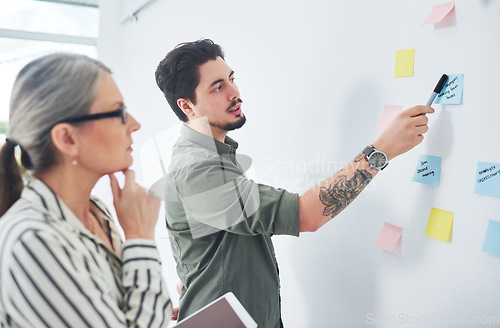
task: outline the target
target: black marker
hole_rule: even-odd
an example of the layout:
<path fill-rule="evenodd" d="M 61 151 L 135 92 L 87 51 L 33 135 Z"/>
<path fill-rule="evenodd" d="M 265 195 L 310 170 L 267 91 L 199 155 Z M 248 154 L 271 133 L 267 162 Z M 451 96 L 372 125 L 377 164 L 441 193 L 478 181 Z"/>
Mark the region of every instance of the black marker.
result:
<path fill-rule="evenodd" d="M 445 85 L 446 82 L 448 78 L 449 77 L 445 74 L 443 74 L 436 86 L 428 101 L 426 105 L 429 106 L 433 103 L 436 97 L 442 90 Z"/>

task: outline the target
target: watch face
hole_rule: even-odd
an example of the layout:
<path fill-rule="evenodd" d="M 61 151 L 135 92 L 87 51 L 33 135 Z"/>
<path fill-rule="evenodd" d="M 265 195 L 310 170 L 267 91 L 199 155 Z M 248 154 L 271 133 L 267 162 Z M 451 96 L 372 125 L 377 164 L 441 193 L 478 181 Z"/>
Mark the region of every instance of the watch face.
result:
<path fill-rule="evenodd" d="M 385 154 L 382 153 L 382 152 L 374 151 L 369 158 L 369 163 L 373 168 L 377 168 L 379 169 L 383 167 L 386 164 L 387 160 Z"/>

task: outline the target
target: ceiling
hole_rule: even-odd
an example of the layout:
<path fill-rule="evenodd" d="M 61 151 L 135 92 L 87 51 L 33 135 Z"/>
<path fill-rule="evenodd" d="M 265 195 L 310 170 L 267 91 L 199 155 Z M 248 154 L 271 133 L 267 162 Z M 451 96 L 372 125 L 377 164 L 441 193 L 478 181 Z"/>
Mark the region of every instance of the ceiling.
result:
<path fill-rule="evenodd" d="M 98 7 L 98 4 L 99 0 L 35 0 L 38 1 L 51 2 L 58 3 L 62 3 L 76 5 L 91 7 Z"/>

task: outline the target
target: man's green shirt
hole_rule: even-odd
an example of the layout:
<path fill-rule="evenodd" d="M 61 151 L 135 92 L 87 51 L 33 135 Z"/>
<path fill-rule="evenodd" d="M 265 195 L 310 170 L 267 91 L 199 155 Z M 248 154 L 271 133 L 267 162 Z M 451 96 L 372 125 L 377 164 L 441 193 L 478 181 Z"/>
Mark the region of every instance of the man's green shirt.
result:
<path fill-rule="evenodd" d="M 166 220 L 171 239 L 172 250 L 177 264 L 177 272 L 183 284 L 180 300 L 179 321 L 228 292 L 233 292 L 260 327 L 280 327 L 281 323 L 279 272 L 271 236 L 275 234 L 299 235 L 298 195 L 257 183 L 245 177 L 244 172 L 249 166 L 248 158 L 236 156 L 237 143 L 228 136 L 223 143 L 195 131 L 183 124 L 181 131 L 181 136 L 174 146 L 166 186 Z"/>

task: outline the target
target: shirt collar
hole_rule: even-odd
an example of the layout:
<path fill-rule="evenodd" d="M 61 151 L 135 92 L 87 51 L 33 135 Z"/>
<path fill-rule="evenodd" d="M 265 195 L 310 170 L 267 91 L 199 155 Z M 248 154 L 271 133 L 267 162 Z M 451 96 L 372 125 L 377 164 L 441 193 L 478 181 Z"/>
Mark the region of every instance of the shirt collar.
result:
<path fill-rule="evenodd" d="M 193 129 L 184 124 L 183 124 L 181 128 L 181 133 L 182 137 L 205 148 L 209 149 L 222 155 L 225 154 L 234 154 L 238 147 L 238 143 L 230 137 L 226 136 L 225 138 L 225 142 L 223 143 L 209 136 L 204 135 Z"/>
<path fill-rule="evenodd" d="M 80 220 L 74 214 L 68 206 L 59 198 L 55 192 L 40 179 L 32 178 L 22 191 L 21 198 L 25 199 L 38 208 L 41 213 L 47 213 L 46 218 L 55 221 L 61 221 L 70 224 L 66 226 L 73 231 L 77 231 L 86 235 L 100 243 L 103 243 L 100 239 L 88 231 Z M 114 248 L 117 253 L 122 252 L 120 247 L 121 239 L 119 234 L 115 228 L 111 215 L 105 206 L 96 198 L 92 196 L 91 203 L 91 208 L 103 224 L 107 221 L 111 230 L 112 242 Z"/>
<path fill-rule="evenodd" d="M 78 220 L 72 212 L 60 198 L 53 192 L 51 188 L 42 181 L 35 178 L 30 180 L 22 192 L 21 197 L 27 200 L 38 207 L 42 212 L 51 213 L 50 218 L 58 220 L 67 221 Z"/>

